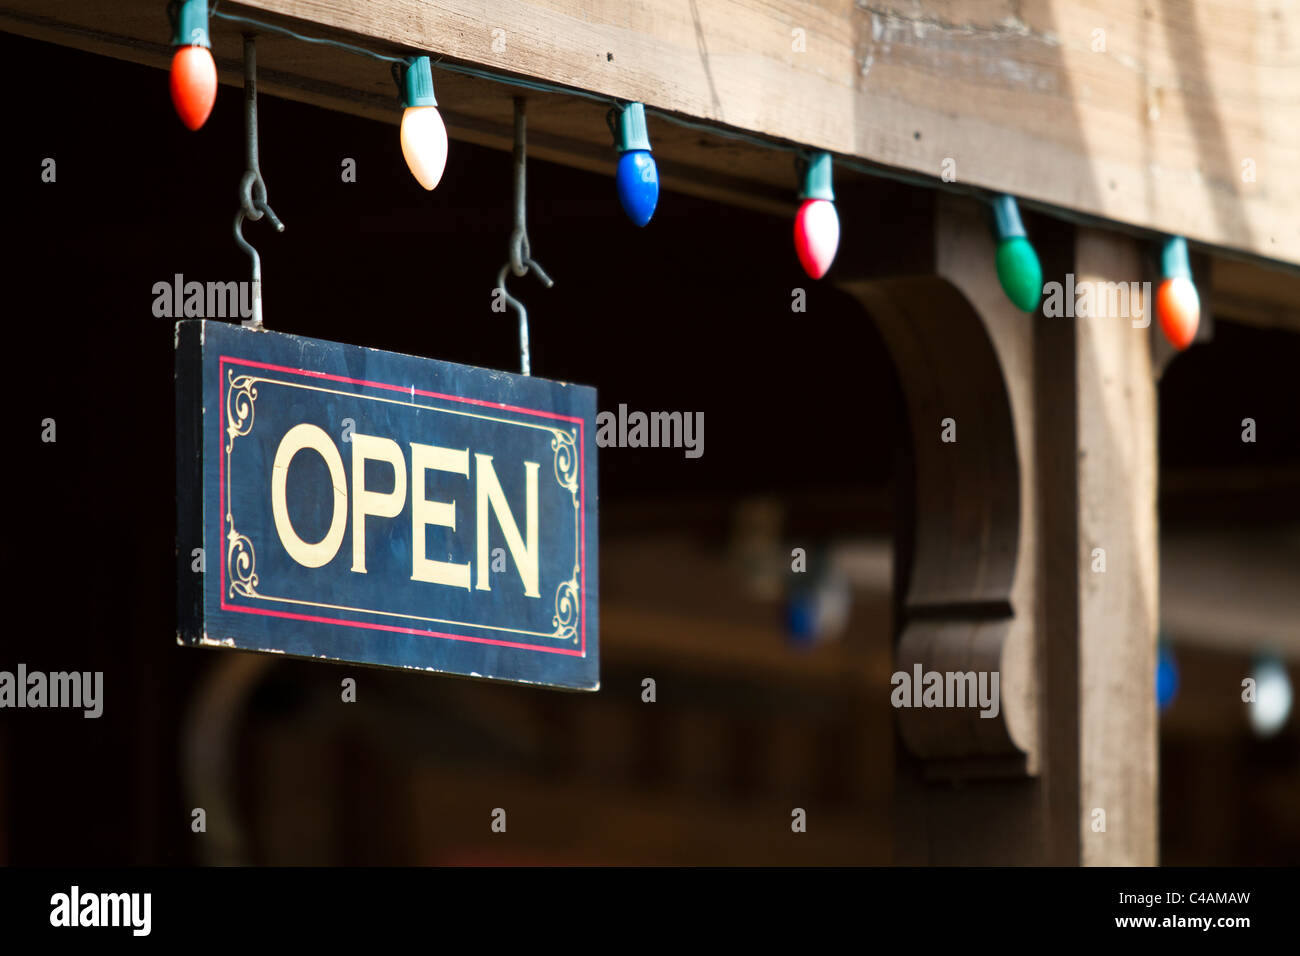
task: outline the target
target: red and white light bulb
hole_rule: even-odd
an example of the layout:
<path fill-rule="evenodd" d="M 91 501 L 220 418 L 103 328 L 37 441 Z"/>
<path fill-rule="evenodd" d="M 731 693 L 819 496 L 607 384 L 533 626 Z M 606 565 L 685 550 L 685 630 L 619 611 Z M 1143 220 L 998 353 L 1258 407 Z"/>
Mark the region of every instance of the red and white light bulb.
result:
<path fill-rule="evenodd" d="M 821 279 L 829 269 L 837 252 L 840 235 L 840 224 L 835 207 L 831 181 L 832 161 L 829 153 L 819 152 L 806 159 L 801 165 L 801 185 L 799 197 L 802 201 L 794 221 L 794 238 L 796 254 L 806 273 L 813 279 Z"/>

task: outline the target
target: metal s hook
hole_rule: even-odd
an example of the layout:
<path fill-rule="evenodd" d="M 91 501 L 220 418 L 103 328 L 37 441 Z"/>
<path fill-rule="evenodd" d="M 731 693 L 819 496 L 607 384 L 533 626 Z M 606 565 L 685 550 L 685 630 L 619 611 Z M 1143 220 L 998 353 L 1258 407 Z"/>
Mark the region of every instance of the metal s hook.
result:
<path fill-rule="evenodd" d="M 235 216 L 233 230 L 236 244 L 248 254 L 252 261 L 252 316 L 241 324 L 247 327 L 262 330 L 261 275 L 260 254 L 242 235 L 242 225 L 245 219 L 257 221 L 265 214 L 278 233 L 286 228 L 268 205 L 266 187 L 260 171 L 258 159 L 258 141 L 256 95 L 256 56 L 254 35 L 244 34 L 244 105 L 246 170 L 239 184 L 240 206 Z"/>
<path fill-rule="evenodd" d="M 506 262 L 498 273 L 496 288 L 506 302 L 517 310 L 519 314 L 519 330 L 521 365 L 521 374 L 526 376 L 530 375 L 530 356 L 527 313 L 524 305 L 505 289 L 506 272 L 512 269 L 512 263 Z M 553 281 L 532 260 L 527 260 L 538 273 L 539 278 L 548 289 L 554 285 Z"/>
<path fill-rule="evenodd" d="M 514 224 L 509 243 L 509 259 L 499 272 L 496 287 L 506 302 L 519 312 L 521 374 L 530 376 L 530 357 L 526 309 L 521 302 L 509 294 L 505 287 L 507 269 L 520 277 L 534 270 L 546 288 L 553 287 L 553 281 L 541 266 L 532 259 L 526 225 L 526 98 L 514 97 Z"/>

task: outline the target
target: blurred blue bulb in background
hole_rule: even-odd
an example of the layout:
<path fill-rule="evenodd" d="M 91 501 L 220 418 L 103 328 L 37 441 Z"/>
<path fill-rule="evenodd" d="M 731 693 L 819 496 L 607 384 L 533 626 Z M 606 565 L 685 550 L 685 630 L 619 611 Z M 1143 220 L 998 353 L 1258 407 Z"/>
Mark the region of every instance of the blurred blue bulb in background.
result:
<path fill-rule="evenodd" d="M 787 641 L 792 645 L 805 648 L 840 639 L 846 631 L 852 603 L 852 593 L 848 580 L 834 564 L 823 564 L 811 568 L 806 575 L 796 575 L 800 580 L 798 584 L 792 583 L 786 594 L 785 617 Z"/>
<path fill-rule="evenodd" d="M 807 590 L 790 595 L 786 604 L 786 619 L 787 635 L 791 642 L 797 645 L 808 646 L 815 643 L 817 635 L 817 609 L 815 595 Z"/>
<path fill-rule="evenodd" d="M 659 185 L 656 163 L 650 151 L 638 149 L 623 152 L 620 156 L 617 168 L 616 183 L 620 201 L 627 215 L 636 226 L 643 227 L 650 221 L 657 204 Z"/>
<path fill-rule="evenodd" d="M 1167 645 L 1161 645 L 1158 649 L 1158 653 L 1156 665 L 1156 694 L 1158 709 L 1163 712 L 1172 702 L 1177 693 L 1179 682 L 1179 673 L 1176 661 L 1172 651 Z"/>

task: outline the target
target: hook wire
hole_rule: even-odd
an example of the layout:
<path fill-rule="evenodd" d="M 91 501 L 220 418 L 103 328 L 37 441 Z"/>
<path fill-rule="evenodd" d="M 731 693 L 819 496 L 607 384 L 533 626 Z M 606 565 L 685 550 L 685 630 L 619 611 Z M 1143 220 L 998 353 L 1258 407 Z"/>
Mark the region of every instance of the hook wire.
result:
<path fill-rule="evenodd" d="M 520 277 L 532 270 L 547 289 L 555 283 L 540 265 L 532 259 L 526 224 L 526 98 L 518 95 L 514 100 L 514 167 L 513 171 L 514 189 L 514 224 L 509 243 L 509 258 L 498 274 L 496 287 L 507 303 L 518 311 L 521 364 L 521 374 L 530 375 L 530 354 L 527 312 L 523 304 L 505 289 L 507 270 Z"/>
<path fill-rule="evenodd" d="M 258 152 L 258 132 L 256 98 L 256 60 L 255 37 L 251 34 L 244 34 L 244 115 L 246 170 L 241 179 L 239 188 L 240 206 L 235 216 L 233 230 L 236 244 L 249 255 L 252 262 L 252 316 L 241 324 L 260 331 L 263 327 L 261 293 L 261 262 L 259 253 L 242 235 L 242 224 L 245 219 L 256 221 L 265 215 L 278 232 L 283 232 L 285 227 L 268 204 L 266 186 L 260 171 Z"/>

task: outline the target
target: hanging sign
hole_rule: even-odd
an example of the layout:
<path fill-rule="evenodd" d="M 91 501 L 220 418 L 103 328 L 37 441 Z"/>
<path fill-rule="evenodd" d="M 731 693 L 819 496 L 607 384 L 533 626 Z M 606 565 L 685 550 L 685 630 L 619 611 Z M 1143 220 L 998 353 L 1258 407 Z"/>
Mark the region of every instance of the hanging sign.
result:
<path fill-rule="evenodd" d="M 195 319 L 176 324 L 179 642 L 589 690 L 598 689 L 596 414 L 592 388 Z"/>

